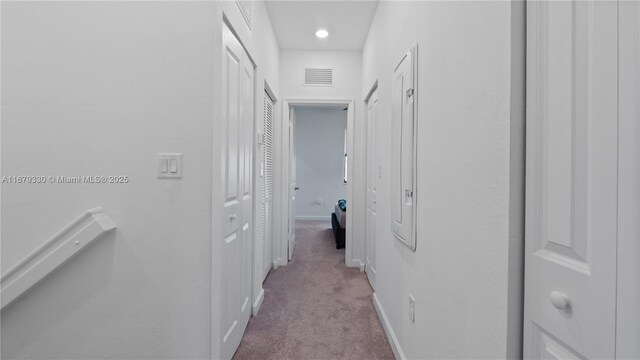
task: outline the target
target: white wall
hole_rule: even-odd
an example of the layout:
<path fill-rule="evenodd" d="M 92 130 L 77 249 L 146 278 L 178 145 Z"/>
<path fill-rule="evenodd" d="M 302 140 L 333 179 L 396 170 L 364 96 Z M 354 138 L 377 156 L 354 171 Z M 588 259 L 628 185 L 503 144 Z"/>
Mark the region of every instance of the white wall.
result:
<path fill-rule="evenodd" d="M 2 185 L 2 268 L 4 272 L 85 210 L 101 205 L 118 226 L 116 232 L 92 246 L 2 313 L 2 358 L 86 359 L 91 358 L 132 359 L 205 359 L 218 352 L 220 305 L 220 222 L 221 194 L 219 125 L 223 11 L 258 64 L 256 81 L 260 87 L 266 77 L 273 88 L 278 89 L 278 48 L 262 3 L 254 3 L 255 26 L 252 38 L 235 2 L 17 2 L 2 4 L 2 175 L 128 175 L 131 183 L 124 185 L 6 185 Z M 183 180 L 156 180 L 156 156 L 157 152 L 180 152 L 184 154 Z"/>
<path fill-rule="evenodd" d="M 510 269 L 521 269 L 522 220 L 522 74 L 522 47 L 516 46 L 523 38 L 522 8 L 513 15 L 511 2 L 380 2 L 363 51 L 362 100 L 377 79 L 379 87 L 378 125 L 383 169 L 378 197 L 376 298 L 401 351 L 406 358 L 515 358 L 521 356 L 518 335 L 507 340 L 510 330 L 520 334 L 521 289 L 517 279 L 510 278 Z M 403 54 L 418 42 L 418 66 L 417 251 L 413 252 L 393 238 L 390 230 L 389 197 L 390 145 L 387 134 L 391 133 L 391 79 L 393 70 Z M 411 323 L 408 315 L 409 293 L 416 298 L 415 323 Z"/>
<path fill-rule="evenodd" d="M 295 209 L 296 219 L 321 220 L 329 220 L 338 199 L 346 198 L 346 185 L 344 181 L 344 155 L 345 133 L 347 122 L 347 112 L 343 108 L 323 107 L 297 107 L 296 111 L 295 138 L 296 143 L 295 152 L 297 186 L 301 188 L 296 192 Z"/>
<path fill-rule="evenodd" d="M 360 94 L 361 65 L 362 55 L 361 51 L 324 51 L 302 50 L 282 50 L 280 56 L 280 66 L 282 70 L 280 74 L 281 92 L 284 98 L 299 99 L 344 99 L 357 98 Z M 326 87 L 303 86 L 304 67 L 329 67 L 334 69 L 334 86 Z"/>
<path fill-rule="evenodd" d="M 319 51 L 297 50 L 282 50 L 280 56 L 280 88 L 283 99 L 308 100 L 357 100 L 361 97 L 362 53 L 358 51 Z M 351 231 L 352 245 L 347 244 L 347 264 L 353 266 L 359 266 L 364 263 L 364 248 L 365 188 L 354 187 L 354 191 L 350 215 L 353 214 L 348 222 L 353 222 L 353 226 L 346 229 L 348 239 Z M 364 106 L 362 102 L 356 101 L 353 109 L 354 117 L 353 128 L 348 127 L 348 131 L 353 134 L 354 139 L 352 144 L 348 144 L 348 149 L 353 155 L 349 161 L 352 165 L 354 184 L 365 180 L 365 160 L 364 143 L 365 139 Z M 330 67 L 334 69 L 334 87 L 315 87 L 303 86 L 303 71 L 305 67 Z M 277 191 L 274 198 L 279 202 L 275 205 L 278 212 L 286 211 L 282 203 L 282 176 L 276 179 Z M 276 143 L 282 143 L 283 130 L 282 122 L 278 122 L 280 127 L 276 130 L 280 137 L 276 139 Z M 286 161 L 286 149 L 278 148 L 276 150 L 281 161 Z M 282 171 L 283 162 L 276 162 L 276 171 Z"/>

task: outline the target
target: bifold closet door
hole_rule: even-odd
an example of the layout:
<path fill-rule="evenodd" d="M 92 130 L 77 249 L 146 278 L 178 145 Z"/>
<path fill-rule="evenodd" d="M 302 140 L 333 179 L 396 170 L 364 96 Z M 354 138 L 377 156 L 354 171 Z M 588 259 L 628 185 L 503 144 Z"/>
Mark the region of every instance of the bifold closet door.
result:
<path fill-rule="evenodd" d="M 526 221 L 524 358 L 595 359 L 615 359 L 616 330 L 617 175 L 618 171 L 618 3 L 613 1 L 582 1 L 528 1 L 527 20 L 527 58 Z"/>
<path fill-rule="evenodd" d="M 273 203 L 273 194 L 274 186 L 273 177 L 274 169 L 273 165 L 274 137 L 273 118 L 274 120 L 274 103 L 269 94 L 265 92 L 264 97 L 263 137 L 263 163 L 262 168 L 263 192 L 262 196 L 263 210 L 263 225 L 262 234 L 263 240 L 262 277 L 263 281 L 271 268 L 272 259 Z"/>
<path fill-rule="evenodd" d="M 225 140 L 223 158 L 223 185 L 225 198 L 222 224 L 225 236 L 222 240 L 222 321 L 221 358 L 231 358 L 240 342 L 251 313 L 251 298 L 252 240 L 252 172 L 254 71 L 253 65 L 239 42 L 225 25 L 223 31 L 223 102 L 223 112 Z"/>

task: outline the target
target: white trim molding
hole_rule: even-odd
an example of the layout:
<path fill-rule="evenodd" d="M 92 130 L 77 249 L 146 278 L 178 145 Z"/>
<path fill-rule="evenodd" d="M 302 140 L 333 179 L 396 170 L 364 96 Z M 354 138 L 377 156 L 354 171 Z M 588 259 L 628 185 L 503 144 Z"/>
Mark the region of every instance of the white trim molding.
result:
<path fill-rule="evenodd" d="M 374 306 L 377 312 L 384 329 L 387 336 L 393 352 L 396 359 L 401 360 L 405 360 L 406 358 L 403 352 L 399 342 L 385 312 L 378 298 L 376 293 L 374 293 L 373 298 Z"/>
<path fill-rule="evenodd" d="M 254 302 L 252 306 L 252 316 L 256 316 L 258 313 L 263 302 L 265 293 L 263 288 L 259 288 L 261 289 L 256 297 Z"/>
<path fill-rule="evenodd" d="M 1 276 L 1 306 L 3 310 L 17 299 L 39 283 L 57 269 L 86 247 L 116 227 L 113 221 L 99 207 L 88 210 L 52 237 Z"/>
<path fill-rule="evenodd" d="M 640 136 L 640 106 L 637 101 L 640 96 L 640 28 L 640 3 L 636 1 L 621 1 L 618 5 L 619 32 L 618 63 L 619 68 L 618 91 L 618 157 L 618 239 L 616 347 L 616 357 L 620 359 L 635 359 L 640 358 L 640 278 L 640 226 L 638 222 L 640 215 Z"/>

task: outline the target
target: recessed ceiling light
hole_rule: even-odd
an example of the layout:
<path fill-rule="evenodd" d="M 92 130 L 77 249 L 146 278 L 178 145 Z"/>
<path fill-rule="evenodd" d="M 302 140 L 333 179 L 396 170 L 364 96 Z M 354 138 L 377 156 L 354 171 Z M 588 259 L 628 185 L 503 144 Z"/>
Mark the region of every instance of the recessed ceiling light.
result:
<path fill-rule="evenodd" d="M 327 30 L 323 29 L 318 29 L 316 33 L 316 37 L 320 38 L 321 39 L 326 38 L 329 34 Z"/>

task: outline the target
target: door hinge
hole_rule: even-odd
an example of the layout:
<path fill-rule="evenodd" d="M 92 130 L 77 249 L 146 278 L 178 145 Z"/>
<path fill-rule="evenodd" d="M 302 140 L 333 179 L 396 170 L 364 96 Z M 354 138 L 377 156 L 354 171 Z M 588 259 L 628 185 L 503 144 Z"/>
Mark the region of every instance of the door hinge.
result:
<path fill-rule="evenodd" d="M 259 131 L 257 135 L 258 145 L 264 145 L 265 141 L 265 137 L 263 133 Z"/>
<path fill-rule="evenodd" d="M 408 98 L 412 97 L 414 94 L 414 90 L 415 89 L 411 88 L 406 91 L 407 97 Z"/>

